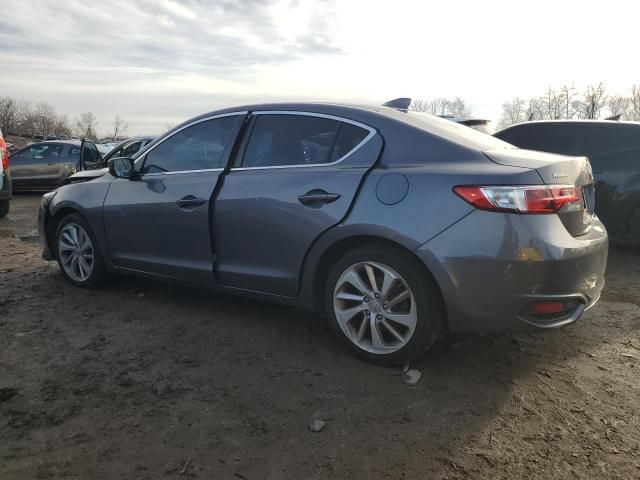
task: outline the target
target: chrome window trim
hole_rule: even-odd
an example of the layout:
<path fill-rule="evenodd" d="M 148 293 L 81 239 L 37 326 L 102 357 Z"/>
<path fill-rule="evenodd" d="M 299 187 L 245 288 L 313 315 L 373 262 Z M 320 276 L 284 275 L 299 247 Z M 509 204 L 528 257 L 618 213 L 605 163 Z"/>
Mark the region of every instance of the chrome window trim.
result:
<path fill-rule="evenodd" d="M 310 164 L 288 165 L 260 166 L 256 167 L 234 167 L 229 170 L 232 171 L 257 170 L 296 168 L 323 167 L 327 167 L 337 165 L 353 154 L 363 146 L 377 134 L 377 130 L 365 124 L 346 118 L 328 114 L 317 113 L 313 112 L 268 110 L 269 111 L 252 111 L 251 114 L 256 116 L 265 115 L 289 115 L 306 116 L 324 118 L 334 120 L 345 123 L 351 124 L 369 131 L 369 134 L 355 147 L 346 154 L 333 162 L 328 163 Z"/>
<path fill-rule="evenodd" d="M 207 172 L 220 172 L 224 170 L 224 168 L 217 168 L 213 169 L 209 169 L 187 170 L 180 171 L 162 172 L 158 172 L 142 174 L 141 177 L 156 176 L 172 175 L 179 174 L 200 173 Z"/>
<path fill-rule="evenodd" d="M 172 132 L 160 141 L 154 145 L 147 144 L 148 149 L 143 147 L 138 157 L 134 160 L 134 162 L 140 159 L 144 160 L 141 166 L 141 171 L 146 161 L 146 155 L 160 145 L 161 145 L 167 140 L 171 138 L 176 134 L 194 125 L 207 121 L 215 119 L 233 116 L 246 115 L 250 112 L 246 111 L 238 111 L 222 114 L 214 115 L 196 120 Z M 147 173 L 141 174 L 141 177 L 163 175 L 204 172 L 223 171 L 224 167 L 221 168 L 193 170 L 189 170 L 166 172 Z"/>

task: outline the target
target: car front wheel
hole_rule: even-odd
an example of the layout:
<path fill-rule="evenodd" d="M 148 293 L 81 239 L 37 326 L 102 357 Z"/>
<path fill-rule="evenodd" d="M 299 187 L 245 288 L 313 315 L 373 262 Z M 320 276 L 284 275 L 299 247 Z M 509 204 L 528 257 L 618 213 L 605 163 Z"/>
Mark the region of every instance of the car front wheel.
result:
<path fill-rule="evenodd" d="M 88 223 L 84 218 L 77 214 L 72 214 L 65 217 L 58 226 L 56 238 L 56 248 L 57 258 L 60 268 L 66 279 L 76 286 L 85 287 L 93 286 L 106 278 L 106 269 L 95 238 Z"/>
<path fill-rule="evenodd" d="M 394 250 L 382 248 L 364 248 L 345 254 L 334 266 L 328 278 L 325 301 L 331 327 L 353 352 L 364 359 L 387 364 L 400 364 L 416 359 L 434 343 L 442 327 L 443 317 L 437 288 L 434 283 L 415 267 L 415 259 Z"/>

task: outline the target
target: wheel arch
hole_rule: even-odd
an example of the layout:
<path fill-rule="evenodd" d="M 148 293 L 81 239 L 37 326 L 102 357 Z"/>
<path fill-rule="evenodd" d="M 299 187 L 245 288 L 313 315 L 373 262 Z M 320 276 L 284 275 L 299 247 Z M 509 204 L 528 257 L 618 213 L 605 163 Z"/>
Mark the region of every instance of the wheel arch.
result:
<path fill-rule="evenodd" d="M 73 214 L 77 214 L 87 220 L 80 210 L 70 205 L 65 205 L 58 208 L 53 212 L 50 213 L 45 225 L 46 231 L 46 236 L 52 256 L 57 259 L 57 250 L 55 247 L 55 238 L 60 222 L 69 215 Z"/>
<path fill-rule="evenodd" d="M 409 248 L 401 243 L 382 236 L 366 234 L 356 234 L 351 236 L 344 237 L 333 242 L 320 254 L 311 273 L 311 294 L 313 309 L 322 315 L 327 314 L 324 310 L 324 298 L 327 279 L 334 263 L 342 256 L 353 249 L 367 247 L 377 247 L 388 249 L 408 258 L 416 265 L 419 275 L 433 287 L 438 299 L 445 323 L 445 327 L 449 327 L 446 312 L 446 304 L 440 287 L 434 275 L 419 257 Z"/>

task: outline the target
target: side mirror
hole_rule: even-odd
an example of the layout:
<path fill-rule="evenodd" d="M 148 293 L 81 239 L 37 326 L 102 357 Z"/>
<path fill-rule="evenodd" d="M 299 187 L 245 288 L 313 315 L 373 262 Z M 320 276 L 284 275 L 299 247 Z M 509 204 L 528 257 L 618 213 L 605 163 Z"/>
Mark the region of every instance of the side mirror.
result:
<path fill-rule="evenodd" d="M 117 178 L 124 178 L 132 180 L 136 177 L 136 172 L 134 166 L 134 162 L 132 158 L 126 157 L 119 157 L 110 159 L 108 164 L 109 172 L 111 175 Z"/>

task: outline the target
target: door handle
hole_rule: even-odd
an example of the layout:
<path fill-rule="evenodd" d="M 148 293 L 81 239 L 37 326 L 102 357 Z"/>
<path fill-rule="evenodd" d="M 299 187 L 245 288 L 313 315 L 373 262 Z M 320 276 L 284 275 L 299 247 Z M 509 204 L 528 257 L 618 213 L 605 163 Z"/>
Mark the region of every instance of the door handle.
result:
<path fill-rule="evenodd" d="M 53 165 L 57 165 L 57 162 L 51 162 L 46 165 L 52 166 Z"/>
<path fill-rule="evenodd" d="M 319 206 L 323 204 L 331 203 L 339 199 L 341 196 L 340 194 L 330 193 L 323 190 L 315 189 L 307 193 L 299 196 L 298 197 L 299 202 L 303 205 L 308 206 Z"/>
<path fill-rule="evenodd" d="M 193 195 L 188 195 L 176 201 L 177 206 L 182 209 L 191 209 L 199 206 L 207 202 L 207 200 L 202 198 L 196 197 Z"/>

